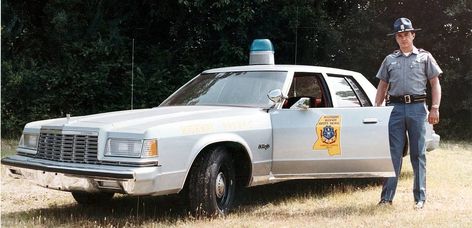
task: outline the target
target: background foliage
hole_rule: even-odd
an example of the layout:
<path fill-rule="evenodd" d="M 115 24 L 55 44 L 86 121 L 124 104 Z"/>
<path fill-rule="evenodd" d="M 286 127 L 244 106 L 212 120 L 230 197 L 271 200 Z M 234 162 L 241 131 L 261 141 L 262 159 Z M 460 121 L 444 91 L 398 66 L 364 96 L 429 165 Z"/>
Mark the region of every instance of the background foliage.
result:
<path fill-rule="evenodd" d="M 397 48 L 394 39 L 385 35 L 392 30 L 392 22 L 399 17 L 409 17 L 415 25 L 424 29 L 416 35 L 415 45 L 432 52 L 444 71 L 442 78 L 443 98 L 441 109 L 442 121 L 435 129 L 445 138 L 471 140 L 472 130 L 472 1 L 410 0 L 399 1 L 375 0 L 279 0 L 275 1 L 261 0 L 244 1 L 226 0 L 131 1 L 91 0 L 40 0 L 22 1 L 2 0 L 2 6 L 1 107 L 2 133 L 4 137 L 18 137 L 25 123 L 35 120 L 65 116 L 67 112 L 75 116 L 130 108 L 132 39 L 135 40 L 134 79 L 134 108 L 155 107 L 177 88 L 204 69 L 221 66 L 244 65 L 248 63 L 248 47 L 254 38 L 268 38 L 273 41 L 276 51 L 276 62 L 282 64 L 301 64 L 329 66 L 359 71 L 377 85 L 375 75 L 385 55 Z"/>

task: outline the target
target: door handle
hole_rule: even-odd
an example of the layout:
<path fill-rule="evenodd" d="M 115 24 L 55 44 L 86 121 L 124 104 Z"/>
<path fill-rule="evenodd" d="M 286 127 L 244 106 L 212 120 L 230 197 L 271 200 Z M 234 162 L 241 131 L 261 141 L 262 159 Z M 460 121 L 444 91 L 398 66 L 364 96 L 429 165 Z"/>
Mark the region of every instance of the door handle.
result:
<path fill-rule="evenodd" d="M 366 124 L 374 124 L 378 123 L 378 119 L 376 118 L 365 118 L 364 120 L 363 118 L 363 123 Z"/>

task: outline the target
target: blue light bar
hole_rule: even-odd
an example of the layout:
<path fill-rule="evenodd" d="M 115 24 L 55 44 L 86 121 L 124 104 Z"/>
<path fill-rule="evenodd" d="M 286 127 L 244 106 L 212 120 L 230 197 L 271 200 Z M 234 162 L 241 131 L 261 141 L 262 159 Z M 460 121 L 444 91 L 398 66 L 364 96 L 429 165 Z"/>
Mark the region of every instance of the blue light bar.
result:
<path fill-rule="evenodd" d="M 270 40 L 268 39 L 255 39 L 252 43 L 250 50 L 251 52 L 256 51 L 272 51 L 273 53 L 274 49 L 273 46 Z"/>
<path fill-rule="evenodd" d="M 272 44 L 270 40 L 268 39 L 255 39 L 252 43 L 252 44 L 250 48 L 249 65 L 273 65 L 275 64 L 274 57 L 274 49 Z"/>

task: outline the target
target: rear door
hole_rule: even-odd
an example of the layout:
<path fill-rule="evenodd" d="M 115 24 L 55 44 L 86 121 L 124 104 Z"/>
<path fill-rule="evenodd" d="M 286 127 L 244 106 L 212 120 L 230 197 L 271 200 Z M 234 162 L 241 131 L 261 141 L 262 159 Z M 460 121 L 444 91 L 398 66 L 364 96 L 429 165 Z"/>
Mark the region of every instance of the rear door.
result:
<path fill-rule="evenodd" d="M 337 75 L 330 77 L 325 77 L 321 74 L 311 73 L 295 73 L 288 96 L 289 104 L 285 104 L 284 108 L 270 111 L 273 130 L 273 153 L 272 174 L 278 178 L 308 178 L 369 177 L 381 177 L 394 176 L 394 172 L 389 151 L 388 132 L 388 121 L 392 107 L 372 107 L 372 102 L 364 91 L 356 82 L 353 77 Z M 297 97 L 304 98 L 308 97 L 310 101 L 308 110 L 297 108 Z"/>

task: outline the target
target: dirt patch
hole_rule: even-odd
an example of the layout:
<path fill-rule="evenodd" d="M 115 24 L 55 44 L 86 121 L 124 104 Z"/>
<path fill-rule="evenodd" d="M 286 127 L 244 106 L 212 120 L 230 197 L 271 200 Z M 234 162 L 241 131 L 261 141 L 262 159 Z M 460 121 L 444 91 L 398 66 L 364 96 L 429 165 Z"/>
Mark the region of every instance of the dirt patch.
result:
<path fill-rule="evenodd" d="M 7 175 L 5 171 L 2 169 L 1 182 L 1 213 L 4 214 L 34 209 L 47 208 L 53 205 L 61 205 L 70 204 L 75 202 L 70 193 L 44 188 L 33 184 L 25 180 L 19 179 L 15 179 Z"/>

